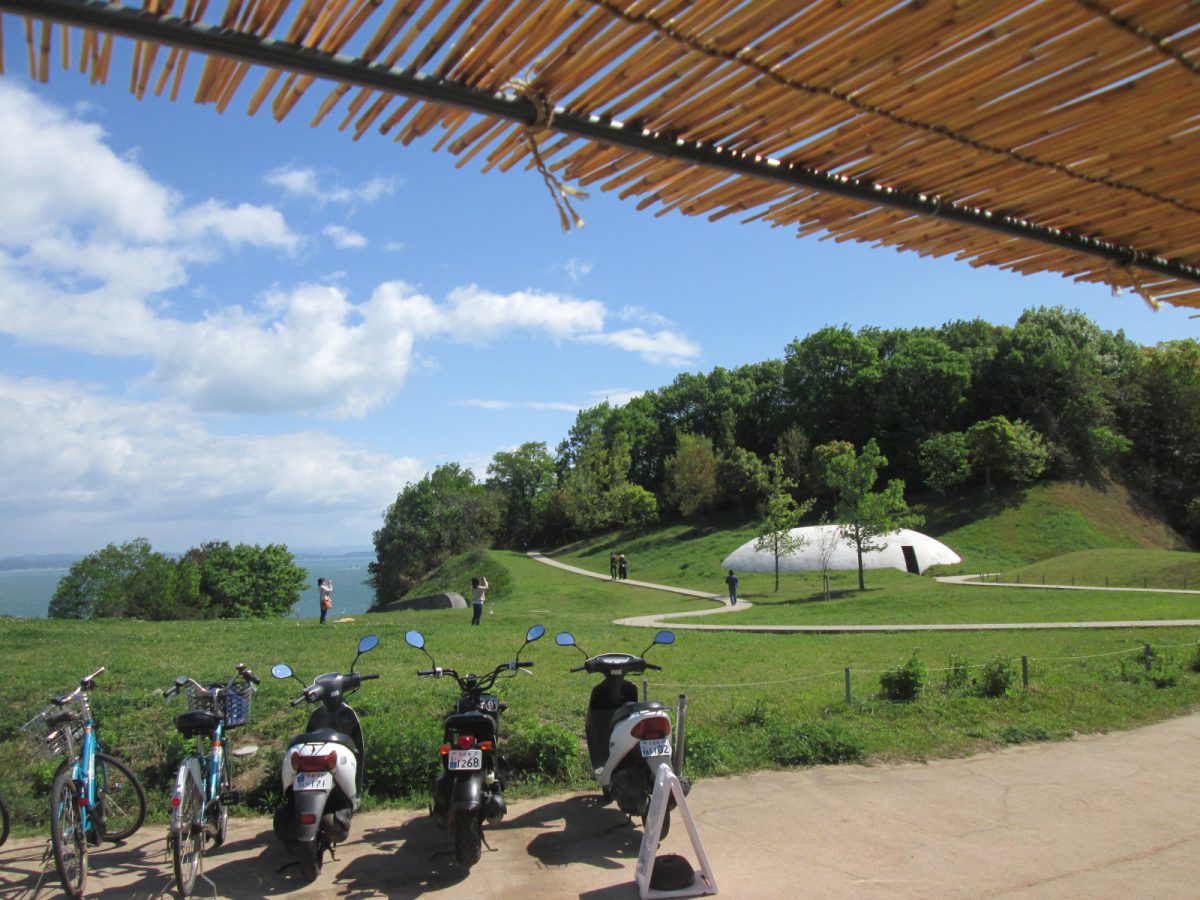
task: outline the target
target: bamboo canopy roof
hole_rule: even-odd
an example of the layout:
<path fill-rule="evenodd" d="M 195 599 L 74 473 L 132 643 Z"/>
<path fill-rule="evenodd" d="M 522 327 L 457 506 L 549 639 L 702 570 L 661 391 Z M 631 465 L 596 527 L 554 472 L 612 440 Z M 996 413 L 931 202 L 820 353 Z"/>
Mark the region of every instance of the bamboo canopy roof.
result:
<path fill-rule="evenodd" d="M 0 0 L 0 28 L 24 31 L 30 76 L 45 82 L 54 66 L 77 69 L 96 83 L 110 80 L 113 40 L 134 40 L 128 87 L 138 98 L 150 94 L 284 118 L 295 113 L 358 138 L 383 136 L 407 145 L 420 138 L 484 170 L 532 166 L 544 175 L 567 225 L 577 218 L 579 190 L 596 187 L 636 201 L 638 209 L 765 222 L 797 232 L 890 246 L 1028 273 L 1047 272 L 1133 290 L 1148 301 L 1200 308 L 1200 10 L 1192 0 L 920 0 L 884 2 L 831 0 L 207 0 L 150 0 L 124 4 L 90 0 Z"/>

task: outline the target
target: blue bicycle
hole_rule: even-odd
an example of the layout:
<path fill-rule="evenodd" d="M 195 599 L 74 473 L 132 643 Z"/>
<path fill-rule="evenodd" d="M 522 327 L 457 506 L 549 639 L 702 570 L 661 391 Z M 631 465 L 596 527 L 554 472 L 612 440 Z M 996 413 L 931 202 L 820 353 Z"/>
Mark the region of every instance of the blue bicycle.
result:
<path fill-rule="evenodd" d="M 96 735 L 87 693 L 106 668 L 101 667 L 80 681 L 78 686 L 67 695 L 53 698 L 50 705 L 26 725 L 26 730 L 37 736 L 37 749 L 49 756 L 66 755 L 53 778 L 50 808 L 52 848 L 56 867 L 65 892 L 72 898 L 82 897 L 86 886 L 88 845 L 98 846 L 102 840 L 121 841 L 135 833 L 145 819 L 146 795 L 141 783 L 123 762 L 103 752 Z"/>
<path fill-rule="evenodd" d="M 233 676 L 225 683 L 215 682 L 205 686 L 186 676 L 179 676 L 172 687 L 162 693 L 168 699 L 182 692 L 188 697 L 188 710 L 176 717 L 175 724 L 181 735 L 197 738 L 197 754 L 182 761 L 178 770 L 171 802 L 172 814 L 168 842 L 172 857 L 176 887 L 183 898 L 190 895 L 201 872 L 205 840 L 211 840 L 214 848 L 220 846 L 225 840 L 229 805 L 239 799 L 233 788 L 229 759 L 224 746 L 225 731 L 245 724 L 249 720 L 251 697 L 260 681 L 249 668 L 239 663 Z M 245 747 L 234 751 L 234 756 L 253 755 L 257 747 Z"/>

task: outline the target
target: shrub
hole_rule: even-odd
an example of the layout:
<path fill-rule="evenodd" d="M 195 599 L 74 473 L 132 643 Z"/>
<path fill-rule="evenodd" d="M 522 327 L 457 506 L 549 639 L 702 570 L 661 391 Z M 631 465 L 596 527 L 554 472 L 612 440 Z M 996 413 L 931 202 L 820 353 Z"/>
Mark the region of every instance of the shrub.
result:
<path fill-rule="evenodd" d="M 426 797 L 433 781 L 440 772 L 441 766 L 437 751 L 442 739 L 440 723 L 430 718 L 422 718 L 401 722 L 377 716 L 367 737 L 367 756 L 364 788 L 375 797 L 399 799 Z"/>
<path fill-rule="evenodd" d="M 714 735 L 700 728 L 688 727 L 686 738 L 684 766 L 689 775 L 704 776 L 728 773 L 734 770 L 735 754 L 730 745 Z"/>
<path fill-rule="evenodd" d="M 580 758 L 581 750 L 579 739 L 574 733 L 563 727 L 552 723 L 542 723 L 525 720 L 508 724 L 509 736 L 505 757 L 514 770 L 538 781 L 564 781 L 569 779 L 573 767 Z"/>
<path fill-rule="evenodd" d="M 1019 744 L 1040 741 L 1052 740 L 1053 736 L 1048 730 L 1040 726 L 1034 725 L 1030 726 L 1010 726 L 1003 729 L 999 736 L 1000 741 L 1007 744 Z"/>
<path fill-rule="evenodd" d="M 1200 645 L 1199 643 L 1193 655 L 1184 667 L 1188 670 L 1194 672 L 1200 672 Z"/>
<path fill-rule="evenodd" d="M 886 670 L 880 677 L 880 698 L 896 702 L 904 702 L 917 700 L 927 681 L 927 670 L 915 651 L 906 663 Z"/>
<path fill-rule="evenodd" d="M 861 760 L 865 754 L 861 740 L 837 723 L 815 721 L 796 724 L 777 724 L 771 727 L 766 747 L 767 756 L 777 764 L 786 766 L 832 764 Z"/>
<path fill-rule="evenodd" d="M 997 656 L 984 665 L 979 685 L 979 691 L 982 696 L 990 698 L 998 698 L 1007 695 L 1016 679 L 1016 670 L 1011 661 L 1001 656 Z"/>
<path fill-rule="evenodd" d="M 956 654 L 950 655 L 945 677 L 945 692 L 952 694 L 962 692 L 970 686 L 970 666 L 965 658 Z"/>

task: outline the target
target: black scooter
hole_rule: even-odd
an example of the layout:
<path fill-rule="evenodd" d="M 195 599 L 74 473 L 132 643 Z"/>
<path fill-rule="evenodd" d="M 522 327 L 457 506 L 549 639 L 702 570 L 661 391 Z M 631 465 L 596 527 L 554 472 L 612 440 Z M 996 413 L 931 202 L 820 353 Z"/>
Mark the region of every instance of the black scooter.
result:
<path fill-rule="evenodd" d="M 534 662 L 520 660 L 520 653 L 528 644 L 541 638 L 546 631 L 541 624 L 530 628 L 513 661 L 500 664 L 487 675 L 459 675 L 454 669 L 439 667 L 426 649 L 424 636 L 418 631 L 407 631 L 406 643 L 426 653 L 434 664 L 434 669 L 417 671 L 420 677 L 453 677 L 461 692 L 453 711 L 444 718 L 443 742 L 439 749 L 443 770 L 435 785 L 431 813 L 439 827 L 449 827 L 453 835 L 456 859 L 462 866 L 472 866 L 481 858 L 483 837 L 482 830 L 484 820 L 493 825 L 501 821 L 507 811 L 503 791 L 508 773 L 506 764 L 499 754 L 499 715 L 508 705 L 489 692 L 499 676 L 529 669 Z"/>

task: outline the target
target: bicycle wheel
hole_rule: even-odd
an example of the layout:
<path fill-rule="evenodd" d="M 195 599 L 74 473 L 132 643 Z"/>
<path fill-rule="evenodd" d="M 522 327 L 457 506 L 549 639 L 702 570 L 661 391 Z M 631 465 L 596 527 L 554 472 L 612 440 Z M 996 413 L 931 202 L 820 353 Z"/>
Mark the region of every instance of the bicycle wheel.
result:
<path fill-rule="evenodd" d="M 213 848 L 220 847 L 224 842 L 227 834 L 228 816 L 228 806 L 226 799 L 232 792 L 232 783 L 228 755 L 224 754 L 222 758 L 222 770 L 218 790 L 218 797 L 212 811 L 216 813 L 211 822 L 213 826 Z"/>
<path fill-rule="evenodd" d="M 143 786 L 129 768 L 122 761 L 103 753 L 97 753 L 96 758 L 95 774 L 96 780 L 96 815 L 103 826 L 102 836 L 113 841 L 124 840 L 133 834 L 143 823 L 146 811 L 146 796 Z"/>
<path fill-rule="evenodd" d="M 72 768 L 69 760 L 60 767 L 53 780 L 50 810 L 52 848 L 56 867 L 65 892 L 72 898 L 81 898 L 86 887 L 87 847 L 79 805 L 77 787 L 72 777 Z"/>
<path fill-rule="evenodd" d="M 203 853 L 204 833 L 200 823 L 200 813 L 203 803 L 203 798 L 194 782 L 186 778 L 186 785 L 178 812 L 178 817 L 173 821 L 168 839 L 171 851 L 176 885 L 182 897 L 191 895 L 199 871 Z"/>
<path fill-rule="evenodd" d="M 8 838 L 10 826 L 10 821 L 8 808 L 4 802 L 2 797 L 0 797 L 0 847 L 4 844 Z"/>

